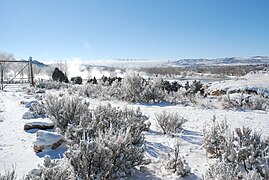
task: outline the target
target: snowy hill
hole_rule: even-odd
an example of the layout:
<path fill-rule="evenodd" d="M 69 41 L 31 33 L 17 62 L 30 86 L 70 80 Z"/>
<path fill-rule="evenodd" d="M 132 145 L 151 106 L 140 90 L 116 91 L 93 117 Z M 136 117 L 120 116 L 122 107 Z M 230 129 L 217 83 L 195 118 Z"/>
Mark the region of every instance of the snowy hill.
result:
<path fill-rule="evenodd" d="M 226 92 L 233 91 L 241 90 L 242 91 L 247 90 L 251 90 L 263 95 L 268 96 L 269 96 L 269 73 L 267 72 L 257 72 L 255 73 L 250 73 L 244 76 L 239 79 L 233 80 L 229 80 L 217 82 L 211 83 L 213 84 L 209 87 L 209 91 L 222 90 Z"/>
<path fill-rule="evenodd" d="M 269 64 L 269 56 L 253 56 L 251 57 L 231 57 L 211 59 L 200 58 L 198 59 L 181 59 L 177 60 L 173 59 L 108 59 L 94 60 L 76 61 L 75 63 L 83 65 L 89 68 L 97 67 L 101 67 L 101 68 L 105 67 L 128 68 L 154 67 L 165 67 L 169 66 L 190 67 L 213 66 L 230 65 L 252 65 L 265 64 Z M 33 64 L 37 65 L 39 67 L 43 68 L 50 66 L 55 66 L 55 64 L 46 64 L 36 60 L 33 60 Z M 74 62 L 71 61 L 72 65 Z M 69 62 L 66 63 L 69 64 Z"/>
<path fill-rule="evenodd" d="M 33 60 L 32 62 L 33 64 L 39 66 L 37 67 L 44 68 L 50 66 L 48 65 L 43 63 L 37 60 Z"/>
<path fill-rule="evenodd" d="M 249 65 L 264 64 L 268 64 L 269 62 L 269 57 L 267 56 L 253 56 L 251 57 L 231 57 L 225 58 L 207 59 L 182 59 L 167 63 L 172 66 L 191 67 L 198 66 L 203 66 L 230 65 Z"/>

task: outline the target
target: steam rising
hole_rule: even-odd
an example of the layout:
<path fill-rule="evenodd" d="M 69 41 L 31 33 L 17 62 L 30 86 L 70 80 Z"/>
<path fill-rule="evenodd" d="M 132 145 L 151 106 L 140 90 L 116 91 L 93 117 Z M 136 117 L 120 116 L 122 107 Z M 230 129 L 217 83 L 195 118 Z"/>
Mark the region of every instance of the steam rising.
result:
<path fill-rule="evenodd" d="M 79 60 L 72 60 L 74 61 L 70 61 L 66 64 L 68 64 L 68 76 L 69 78 L 79 76 L 83 77 L 81 78 L 84 79 L 89 79 L 95 77 L 96 79 L 100 79 L 103 77 L 101 76 L 113 77 L 115 76 L 120 77 L 124 77 L 125 73 L 121 70 L 117 69 L 114 71 L 104 70 L 103 71 L 104 67 L 92 66 L 88 66 L 83 63 Z"/>

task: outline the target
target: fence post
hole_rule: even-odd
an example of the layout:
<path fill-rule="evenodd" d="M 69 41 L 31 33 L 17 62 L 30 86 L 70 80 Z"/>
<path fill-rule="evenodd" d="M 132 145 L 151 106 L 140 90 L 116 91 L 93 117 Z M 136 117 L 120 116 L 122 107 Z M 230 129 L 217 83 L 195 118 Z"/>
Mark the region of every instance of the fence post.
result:
<path fill-rule="evenodd" d="M 32 63 L 32 57 L 29 57 L 30 70 L 31 78 L 31 85 L 34 86 L 35 85 L 34 82 L 33 70 Z"/>
<path fill-rule="evenodd" d="M 3 70 L 3 66 L 2 63 L 0 67 L 1 69 L 0 68 L 1 74 L 1 90 L 3 90 L 3 75 L 4 77 Z"/>

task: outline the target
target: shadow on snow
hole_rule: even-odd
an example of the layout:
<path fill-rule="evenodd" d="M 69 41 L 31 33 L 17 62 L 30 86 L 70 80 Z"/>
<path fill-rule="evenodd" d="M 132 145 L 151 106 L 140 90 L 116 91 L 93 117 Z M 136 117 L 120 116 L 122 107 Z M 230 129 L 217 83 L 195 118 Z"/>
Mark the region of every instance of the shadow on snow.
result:
<path fill-rule="evenodd" d="M 160 102 L 158 103 L 137 103 L 138 105 L 149 106 L 166 107 L 167 106 L 171 106 L 175 105 L 167 102 Z"/>
<path fill-rule="evenodd" d="M 53 149 L 45 149 L 41 152 L 36 153 L 37 156 L 41 158 L 45 157 L 46 155 L 50 156 L 51 159 L 59 159 L 64 157 L 64 154 L 67 150 L 68 149 L 66 145 L 63 142 L 63 144 L 58 147 L 59 148 Z"/>
<path fill-rule="evenodd" d="M 160 154 L 167 153 L 167 152 L 172 150 L 173 149 L 169 147 L 162 144 L 163 143 L 158 143 L 145 141 L 146 151 L 149 155 L 155 158 L 159 158 L 158 157 Z"/>
<path fill-rule="evenodd" d="M 180 138 L 185 141 L 189 142 L 189 143 L 201 146 L 203 143 L 203 136 L 201 132 L 189 130 L 181 128 L 180 131 L 183 133 L 179 134 L 173 136 L 176 137 Z"/>

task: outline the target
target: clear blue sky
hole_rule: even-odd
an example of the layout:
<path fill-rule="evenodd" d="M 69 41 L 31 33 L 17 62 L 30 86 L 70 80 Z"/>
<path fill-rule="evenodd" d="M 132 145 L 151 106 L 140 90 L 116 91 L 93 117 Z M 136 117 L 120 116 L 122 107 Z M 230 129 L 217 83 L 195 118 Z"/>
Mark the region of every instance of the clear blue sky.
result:
<path fill-rule="evenodd" d="M 168 59 L 191 58 L 208 58 L 238 56 L 269 55 L 269 0 L 144 0 L 97 0 L 93 1 L 87 0 L 0 0 L 0 51 L 13 53 L 17 59 L 32 57 L 43 61 L 56 60 L 77 57 L 85 60 L 123 58 Z"/>

